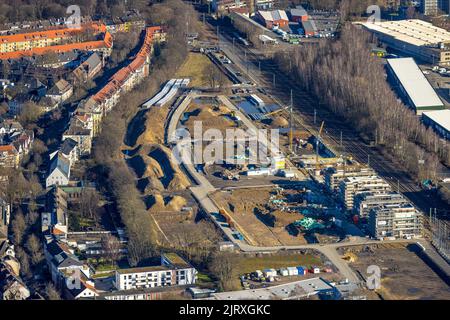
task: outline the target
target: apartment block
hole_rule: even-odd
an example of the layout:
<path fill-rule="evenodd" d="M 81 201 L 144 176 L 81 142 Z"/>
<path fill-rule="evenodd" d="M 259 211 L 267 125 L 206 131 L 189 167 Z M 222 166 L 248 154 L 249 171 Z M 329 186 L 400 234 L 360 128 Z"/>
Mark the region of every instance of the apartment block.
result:
<path fill-rule="evenodd" d="M 350 165 L 345 167 L 331 168 L 327 169 L 324 174 L 325 184 L 330 191 L 334 192 L 338 192 L 340 183 L 348 177 L 354 177 L 361 176 L 359 177 L 371 176 L 375 175 L 375 171 L 369 167 L 365 167 L 353 165 Z"/>
<path fill-rule="evenodd" d="M 369 216 L 369 231 L 372 236 L 378 239 L 391 238 L 416 238 L 421 237 L 423 226 L 423 215 L 410 204 L 398 204 L 396 205 L 385 205 L 371 210 Z"/>
<path fill-rule="evenodd" d="M 359 177 L 348 177 L 343 181 L 341 181 L 340 185 L 339 196 L 342 202 L 348 210 L 353 209 L 354 197 L 359 194 L 368 192 L 377 194 L 378 193 L 383 193 L 391 191 L 391 187 L 386 181 L 381 178 L 377 176 L 371 176 L 363 177 L 357 176 Z"/>
<path fill-rule="evenodd" d="M 116 270 L 115 279 L 115 285 L 118 290 L 125 290 L 151 288 L 158 287 L 182 285 L 195 284 L 197 271 L 179 256 L 173 253 L 169 254 L 161 254 L 161 265 L 155 266 L 142 267 Z"/>
<path fill-rule="evenodd" d="M 439 10 L 441 0 L 421 0 L 420 11 L 425 15 L 436 15 L 438 12 L 438 8 Z"/>
<path fill-rule="evenodd" d="M 353 209 L 355 213 L 361 217 L 368 217 L 371 210 L 378 207 L 385 205 L 397 205 L 409 203 L 409 201 L 400 194 L 396 192 L 382 193 L 376 194 L 368 192 L 366 193 L 362 193 L 355 196 L 354 199 Z"/>
<path fill-rule="evenodd" d="M 75 50 L 92 51 L 100 51 L 109 56 L 112 46 L 112 36 L 106 29 L 105 24 L 95 23 L 85 24 L 80 29 L 73 29 L 67 28 L 37 31 L 26 33 L 21 33 L 10 35 L 4 35 L 0 36 L 0 59 L 17 59 L 24 56 L 37 55 L 41 55 L 49 51 L 57 53 L 68 52 Z M 88 41 L 79 41 L 84 38 Z"/>

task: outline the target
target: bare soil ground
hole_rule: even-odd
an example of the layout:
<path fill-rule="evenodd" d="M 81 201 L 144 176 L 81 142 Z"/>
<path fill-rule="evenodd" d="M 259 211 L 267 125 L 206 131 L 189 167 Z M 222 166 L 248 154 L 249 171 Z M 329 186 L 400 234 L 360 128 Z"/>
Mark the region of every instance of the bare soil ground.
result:
<path fill-rule="evenodd" d="M 232 128 L 236 128 L 236 123 L 229 117 L 230 110 L 224 106 L 220 106 L 216 107 L 208 104 L 202 105 L 192 103 L 188 108 L 186 112 L 188 118 L 183 124 L 188 128 L 189 132 L 194 133 L 194 126 L 195 122 L 201 122 L 203 132 L 209 129 L 216 129 L 221 131 L 223 136 L 225 137 L 226 129 Z"/>
<path fill-rule="evenodd" d="M 258 188 L 256 189 L 241 189 L 224 192 L 218 192 L 212 196 L 217 203 L 226 210 L 236 222 L 255 243 L 260 246 L 293 245 L 305 244 L 307 242 L 300 233 L 297 236 L 291 235 L 285 226 L 271 226 L 270 217 L 260 213 L 268 202 L 273 188 Z M 294 213 L 296 220 L 302 217 Z"/>
<path fill-rule="evenodd" d="M 352 247 L 350 250 L 356 254 L 357 260 L 349 265 L 355 270 L 359 271 L 362 275 L 366 275 L 368 265 L 376 265 L 380 267 L 381 271 L 381 288 L 376 291 L 380 298 L 390 300 L 413 300 L 422 299 L 426 300 L 435 299 L 450 299 L 450 287 L 415 253 L 405 244 L 381 244 L 368 247 Z"/>

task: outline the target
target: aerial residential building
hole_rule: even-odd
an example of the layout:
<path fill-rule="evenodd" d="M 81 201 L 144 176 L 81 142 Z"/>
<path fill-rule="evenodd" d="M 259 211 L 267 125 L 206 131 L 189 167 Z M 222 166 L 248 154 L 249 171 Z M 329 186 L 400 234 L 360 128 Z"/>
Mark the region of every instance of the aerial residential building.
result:
<path fill-rule="evenodd" d="M 445 66 L 450 64 L 450 33 L 444 29 L 437 27 L 426 21 L 414 19 L 404 20 L 377 22 L 359 22 L 356 24 L 361 24 L 368 30 L 376 35 L 378 39 L 392 49 L 397 50 L 405 54 L 427 62 L 431 64 L 437 64 Z"/>
<path fill-rule="evenodd" d="M 54 186 L 47 194 L 47 199 L 46 212 L 41 213 L 41 222 L 42 232 L 45 234 L 51 234 L 57 238 L 66 238 L 68 231 L 68 213 L 67 194 L 62 188 L 58 186 Z"/>
<path fill-rule="evenodd" d="M 394 204 L 397 205 L 409 203 L 409 201 L 400 194 L 395 192 L 390 192 L 388 193 L 362 193 L 355 196 L 354 201 L 353 208 L 355 212 L 360 217 L 368 217 L 371 210 L 380 206 L 386 205 L 390 204 L 390 205 Z"/>
<path fill-rule="evenodd" d="M 7 145 L 0 145 L 0 167 L 9 167 L 14 168 L 18 167 L 20 159 L 20 156 L 18 152 L 15 147 L 11 144 Z"/>
<path fill-rule="evenodd" d="M 90 79 L 94 78 L 101 70 L 103 67 L 103 60 L 99 55 L 99 54 L 95 52 L 90 55 L 90 56 L 73 71 L 74 76 L 80 81 L 83 82 Z"/>
<path fill-rule="evenodd" d="M 105 24 L 91 23 L 84 25 L 79 29 L 73 28 L 56 29 L 37 31 L 26 33 L 21 33 L 10 35 L 4 35 L 0 36 L 0 60 L 11 59 L 18 59 L 25 56 L 38 55 L 42 55 L 50 51 L 57 53 L 67 52 L 76 50 L 89 51 L 100 51 L 109 56 L 112 46 L 112 36 L 106 29 Z M 104 39 L 98 40 L 94 39 L 89 41 L 79 42 L 80 35 L 86 35 L 92 31 L 96 34 L 102 34 Z"/>
<path fill-rule="evenodd" d="M 70 180 L 70 161 L 63 156 L 58 154 L 52 159 L 51 163 L 49 173 L 46 179 L 46 187 L 48 188 L 54 185 L 59 185 L 63 186 L 68 184 Z"/>
<path fill-rule="evenodd" d="M 69 160 L 71 166 L 72 165 L 77 161 L 78 161 L 78 156 L 79 154 L 77 148 L 78 143 L 74 140 L 70 138 L 67 138 L 63 140 L 59 149 L 50 154 L 50 160 L 51 160 L 56 156 L 59 154 L 65 157 Z"/>
<path fill-rule="evenodd" d="M 415 111 L 417 115 L 421 115 L 423 111 L 437 110 L 441 110 L 445 108 L 444 104 L 437 94 L 416 63 L 413 58 L 396 58 L 394 59 L 387 59 L 387 63 L 389 79 L 398 88 L 398 92 L 408 106 L 409 106 Z"/>
<path fill-rule="evenodd" d="M 364 192 L 377 193 L 383 193 L 391 191 L 391 187 L 386 181 L 381 178 L 377 176 L 370 176 L 366 177 L 348 177 L 340 183 L 340 193 L 339 195 L 340 199 L 347 209 L 348 210 L 353 210 L 354 197 L 359 194 Z"/>
<path fill-rule="evenodd" d="M 325 171 L 324 176 L 325 184 L 330 192 L 338 192 L 339 190 L 340 183 L 348 177 L 358 177 L 356 176 L 365 177 L 375 175 L 375 171 L 369 167 L 365 166 L 357 165 L 347 165 L 346 167 L 342 166 L 335 168 L 329 168 Z"/>
<path fill-rule="evenodd" d="M 10 219 L 10 204 L 5 201 L 4 199 L 0 198 L 0 234 L 2 234 L 6 236 L 7 234 L 7 230 L 9 225 Z M 0 236 L 1 239 L 1 235 Z"/>
<path fill-rule="evenodd" d="M 397 205 L 385 205 L 372 209 L 369 215 L 369 231 L 373 237 L 379 239 L 392 238 L 390 237 L 399 238 L 412 238 L 421 237 L 423 226 L 423 218 L 421 213 L 410 204 L 403 204 Z"/>
<path fill-rule="evenodd" d="M 62 103 L 72 96 L 73 92 L 73 86 L 65 80 L 61 79 L 47 92 L 46 96 L 56 101 L 60 104 Z"/>
<path fill-rule="evenodd" d="M 73 251 L 65 244 L 56 240 L 52 240 L 44 245 L 44 253 L 50 272 L 53 283 L 59 288 L 64 288 L 67 282 L 73 282 L 83 275 L 89 279 L 91 271 L 89 265 L 81 261 L 75 256 Z"/>
<path fill-rule="evenodd" d="M 256 10 L 268 10 L 274 7 L 275 0 L 250 0 L 253 1 L 254 5 L 253 5 Z"/>
<path fill-rule="evenodd" d="M 125 290 L 170 286 L 193 284 L 195 283 L 197 271 L 189 264 L 176 254 L 162 254 L 161 259 L 161 265 L 157 266 L 142 267 L 116 270 L 115 281 L 115 285 L 118 290 Z"/>
<path fill-rule="evenodd" d="M 437 14 L 439 9 L 439 5 L 441 0 L 421 0 L 420 7 L 420 11 L 425 15 L 435 15 Z"/>
<path fill-rule="evenodd" d="M 99 293 L 95 287 L 94 282 L 86 277 L 84 273 L 80 272 L 73 275 L 73 281 L 76 285 L 71 286 L 66 285 L 64 288 L 63 294 L 65 298 L 70 300 L 87 299 L 92 299 L 99 296 Z"/>
<path fill-rule="evenodd" d="M 30 292 L 26 285 L 22 281 L 19 277 L 6 263 L 0 262 L 0 300 L 25 300 L 30 297 Z"/>
<path fill-rule="evenodd" d="M 112 33 L 121 32 L 129 32 L 132 30 L 137 30 L 139 31 L 145 29 L 145 21 L 137 10 L 131 10 L 126 12 L 124 16 L 119 17 L 115 17 L 111 19 L 106 19 L 106 27 L 108 31 Z"/>
<path fill-rule="evenodd" d="M 436 132 L 445 139 L 450 140 L 450 112 L 449 108 L 444 110 L 432 111 L 427 111 L 422 113 L 422 119 L 424 124 L 431 127 Z"/>
<path fill-rule="evenodd" d="M 69 127 L 64 133 L 62 138 L 64 142 L 64 140 L 69 138 L 77 142 L 77 146 L 78 156 L 79 157 L 90 154 L 92 146 L 92 130 L 85 128 L 76 121 L 74 118 L 73 121 L 71 120 Z"/>
<path fill-rule="evenodd" d="M 110 78 L 108 83 L 103 87 L 94 95 L 88 101 L 92 100 L 95 104 L 94 108 L 98 108 L 103 115 L 109 112 L 118 102 L 122 93 L 126 93 L 133 88 L 145 78 L 149 73 L 150 57 L 153 51 L 153 41 L 164 41 L 165 37 L 165 31 L 160 27 L 148 27 L 145 31 L 145 36 L 143 44 L 133 61 L 128 65 L 117 72 Z"/>
<path fill-rule="evenodd" d="M 247 0 L 212 0 L 211 3 L 211 7 L 212 11 L 216 12 L 221 14 L 226 13 L 231 9 L 236 9 L 243 8 L 247 7 Z"/>

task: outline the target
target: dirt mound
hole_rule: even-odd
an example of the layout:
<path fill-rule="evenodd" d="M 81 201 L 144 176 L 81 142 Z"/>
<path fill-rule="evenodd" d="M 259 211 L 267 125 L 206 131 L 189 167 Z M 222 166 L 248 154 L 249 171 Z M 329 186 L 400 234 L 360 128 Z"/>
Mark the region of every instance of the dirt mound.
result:
<path fill-rule="evenodd" d="M 184 207 L 187 203 L 186 199 L 180 196 L 175 196 L 167 203 L 166 208 L 167 208 L 174 211 L 180 211 L 182 207 Z"/>
<path fill-rule="evenodd" d="M 146 168 L 144 174 L 144 176 L 149 177 L 154 177 L 158 179 L 161 179 L 164 175 L 164 173 L 159 163 L 153 158 L 146 155 L 143 157 L 146 164 Z"/>
<path fill-rule="evenodd" d="M 218 110 L 213 110 L 214 107 L 210 106 L 203 106 L 199 107 L 194 104 L 189 109 L 188 115 L 188 119 L 184 123 L 191 133 L 193 132 L 194 124 L 195 121 L 201 121 L 203 130 L 206 130 L 210 128 L 218 129 L 222 131 L 228 128 L 232 128 L 236 126 L 235 122 L 225 116 L 229 114 L 228 108 L 219 106 Z"/>
<path fill-rule="evenodd" d="M 178 191 L 186 189 L 190 185 L 189 181 L 185 175 L 180 170 L 177 164 L 175 162 L 171 150 L 163 146 L 159 145 L 157 146 L 153 146 L 147 156 L 154 159 L 153 163 L 158 166 L 152 167 L 150 163 L 146 170 L 151 172 L 155 170 L 162 175 L 156 176 L 163 185 L 166 190 L 171 191 Z"/>
<path fill-rule="evenodd" d="M 274 226 L 277 227 L 284 227 L 302 218 L 302 216 L 297 213 L 285 212 L 286 211 L 277 210 L 273 211 L 269 214 L 274 218 Z"/>
<path fill-rule="evenodd" d="M 152 194 L 147 203 L 149 212 L 172 211 L 176 212 L 181 210 L 187 203 L 187 201 L 184 197 L 178 196 L 169 197 L 165 199 L 159 192 Z"/>
<path fill-rule="evenodd" d="M 287 127 L 289 126 L 289 122 L 284 118 L 280 116 L 277 117 L 273 119 L 271 124 L 277 127 Z"/>
<path fill-rule="evenodd" d="M 147 145 L 148 144 L 164 144 L 164 126 L 165 122 L 168 112 L 168 107 L 162 107 L 158 108 L 154 107 L 155 108 L 150 108 L 147 112 L 145 116 L 146 119 L 145 124 L 146 130 L 141 134 L 137 140 L 137 144 Z"/>

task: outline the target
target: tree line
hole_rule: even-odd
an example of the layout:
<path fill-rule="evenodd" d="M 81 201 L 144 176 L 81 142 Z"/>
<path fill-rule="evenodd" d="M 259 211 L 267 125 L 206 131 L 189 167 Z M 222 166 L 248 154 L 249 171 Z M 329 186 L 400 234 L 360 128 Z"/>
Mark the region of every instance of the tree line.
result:
<path fill-rule="evenodd" d="M 157 230 L 154 221 L 149 214 L 136 186 L 136 177 L 133 171 L 128 167 L 121 154 L 121 149 L 127 129 L 128 122 L 136 115 L 140 104 L 158 91 L 161 85 L 173 75 L 186 58 L 188 52 L 184 36 L 186 21 L 179 17 L 191 17 L 193 21 L 197 21 L 197 14 L 190 5 L 186 4 L 180 0 L 168 0 L 151 6 L 153 24 L 164 23 L 168 28 L 167 44 L 161 45 L 156 45 L 155 52 L 150 69 L 150 75 L 134 90 L 124 95 L 119 102 L 103 120 L 101 133 L 94 143 L 93 153 L 96 170 L 102 183 L 114 196 L 116 208 L 126 229 L 128 238 L 128 257 L 130 265 L 137 265 L 141 261 L 152 256 L 156 253 L 158 246 Z"/>

